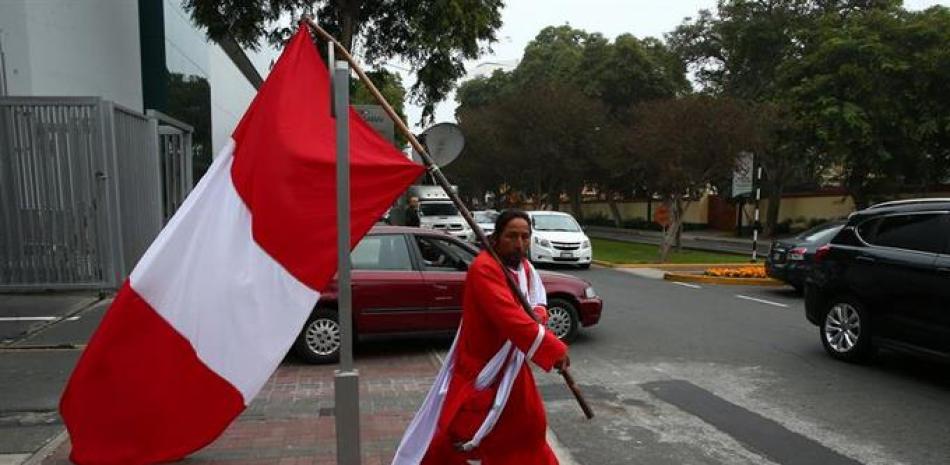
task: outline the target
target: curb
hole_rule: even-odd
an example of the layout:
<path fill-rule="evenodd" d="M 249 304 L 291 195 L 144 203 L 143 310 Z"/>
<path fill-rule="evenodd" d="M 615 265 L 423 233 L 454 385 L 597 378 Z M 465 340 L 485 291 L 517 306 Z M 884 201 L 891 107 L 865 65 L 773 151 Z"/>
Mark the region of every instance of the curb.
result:
<path fill-rule="evenodd" d="M 666 273 L 663 280 L 678 282 L 686 282 L 711 284 L 734 285 L 769 286 L 784 286 L 785 284 L 779 281 L 769 278 L 741 278 L 719 277 L 700 275 L 681 273 Z"/>
<path fill-rule="evenodd" d="M 44 459 L 45 459 L 56 451 L 68 438 L 68 433 L 64 427 L 63 430 L 45 445 L 35 452 L 25 461 L 20 465 L 38 465 L 42 463 Z"/>

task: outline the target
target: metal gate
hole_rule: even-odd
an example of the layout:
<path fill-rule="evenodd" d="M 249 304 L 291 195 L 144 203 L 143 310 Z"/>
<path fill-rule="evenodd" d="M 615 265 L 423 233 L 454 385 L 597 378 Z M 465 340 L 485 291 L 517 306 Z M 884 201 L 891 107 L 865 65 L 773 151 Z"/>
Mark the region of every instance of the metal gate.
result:
<path fill-rule="evenodd" d="M 0 101 L 0 267 L 0 290 L 115 288 L 119 286 L 170 215 L 190 190 L 191 158 L 182 156 L 169 174 L 159 156 L 159 135 L 163 126 L 157 116 L 146 116 L 97 98 L 29 97 L 2 97 Z M 175 178 L 172 196 L 163 191 L 167 177 Z M 190 146 L 178 149 L 183 154 L 190 154 Z M 190 144 L 190 130 L 188 134 L 181 142 Z"/>

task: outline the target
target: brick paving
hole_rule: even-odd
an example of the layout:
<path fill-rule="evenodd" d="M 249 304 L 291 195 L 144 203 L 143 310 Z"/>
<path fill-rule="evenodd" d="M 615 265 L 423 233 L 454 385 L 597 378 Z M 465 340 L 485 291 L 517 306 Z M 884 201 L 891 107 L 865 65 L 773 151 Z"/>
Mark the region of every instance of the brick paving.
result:
<path fill-rule="evenodd" d="M 209 465 L 324 465 L 336 463 L 336 456 L 333 377 L 337 365 L 321 366 L 308 365 L 289 357 L 278 369 L 244 413 L 212 444 L 178 463 Z M 363 465 L 380 465 L 389 464 L 403 432 L 426 394 L 439 367 L 435 352 L 447 349 L 448 341 L 390 341 L 361 345 L 355 364 L 360 374 L 361 446 Z M 41 463 L 45 465 L 68 465 L 69 445 L 67 441 Z"/>

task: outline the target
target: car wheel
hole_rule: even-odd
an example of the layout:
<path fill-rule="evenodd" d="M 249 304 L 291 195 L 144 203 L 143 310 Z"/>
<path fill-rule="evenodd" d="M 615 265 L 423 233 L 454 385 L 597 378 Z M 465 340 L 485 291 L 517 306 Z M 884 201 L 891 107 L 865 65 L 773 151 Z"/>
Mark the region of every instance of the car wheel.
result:
<path fill-rule="evenodd" d="M 570 301 L 560 298 L 553 298 L 548 300 L 548 310 L 549 318 L 546 327 L 556 335 L 560 339 L 565 342 L 571 342 L 576 338 L 579 326 L 579 320 L 577 311 L 574 305 Z"/>
<path fill-rule="evenodd" d="M 791 284 L 797 294 L 802 295 L 804 295 L 804 284 Z"/>
<path fill-rule="evenodd" d="M 828 307 L 819 329 L 821 341 L 826 351 L 834 358 L 849 362 L 859 362 L 867 360 L 873 353 L 873 347 L 871 343 L 871 323 L 868 313 L 861 303 L 851 298 L 834 298 Z"/>
<path fill-rule="evenodd" d="M 341 344 L 341 329 L 336 311 L 331 309 L 318 308 L 311 315 L 294 344 L 294 349 L 297 354 L 308 363 L 321 364 L 338 363 Z"/>

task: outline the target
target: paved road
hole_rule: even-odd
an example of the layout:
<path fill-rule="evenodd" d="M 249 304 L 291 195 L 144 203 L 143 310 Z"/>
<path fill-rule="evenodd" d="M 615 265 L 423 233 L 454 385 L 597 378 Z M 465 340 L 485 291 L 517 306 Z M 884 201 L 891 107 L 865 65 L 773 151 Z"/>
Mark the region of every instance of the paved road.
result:
<path fill-rule="evenodd" d="M 579 464 L 623 464 L 943 464 L 950 463 L 950 409 L 950 369 L 946 366 L 885 352 L 872 365 L 858 366 L 836 362 L 825 355 L 818 341 L 817 330 L 804 320 L 801 299 L 785 289 L 686 285 L 645 278 L 627 271 L 597 268 L 567 272 L 589 279 L 608 304 L 602 324 L 583 331 L 571 350 L 576 377 L 594 406 L 598 418 L 586 422 L 556 375 L 539 374 L 538 379 L 547 402 L 551 428 Z M 61 388 L 79 352 L 50 346 L 81 343 L 96 325 L 103 309 L 101 304 L 90 307 L 73 320 L 64 320 L 25 341 L 45 349 L 0 349 L 0 455 L 33 451 L 59 430 L 55 408 Z M 419 350 L 446 350 L 448 343 L 444 338 L 422 343 Z"/>
<path fill-rule="evenodd" d="M 548 402 L 551 427 L 580 463 L 608 465 L 637 463 L 652 464 L 943 464 L 950 463 L 950 409 L 950 371 L 947 366 L 886 352 L 868 367 L 845 364 L 827 358 L 818 340 L 816 328 L 804 321 L 802 301 L 788 289 L 682 285 L 633 275 L 625 271 L 595 268 L 571 273 L 590 280 L 609 305 L 601 324 L 584 332 L 571 349 L 576 378 L 591 399 L 598 417 L 590 422 L 585 421 L 556 376 L 539 376 Z"/>

